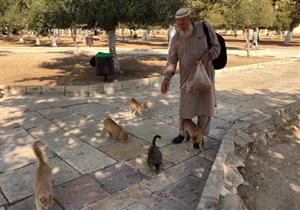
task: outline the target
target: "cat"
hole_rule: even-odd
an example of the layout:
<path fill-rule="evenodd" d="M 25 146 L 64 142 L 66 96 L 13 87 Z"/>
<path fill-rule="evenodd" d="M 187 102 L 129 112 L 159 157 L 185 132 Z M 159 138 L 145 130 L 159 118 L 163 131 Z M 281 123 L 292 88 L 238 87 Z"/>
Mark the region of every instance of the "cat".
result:
<path fill-rule="evenodd" d="M 152 144 L 148 151 L 147 163 L 151 170 L 153 170 L 158 174 L 160 170 L 162 163 L 162 159 L 163 157 L 161 152 L 158 147 L 157 147 L 155 143 L 157 138 L 161 139 L 161 136 L 159 135 L 155 135 L 153 139 Z"/>
<path fill-rule="evenodd" d="M 102 129 L 115 139 L 120 139 L 126 142 L 128 141 L 128 134 L 123 128 L 110 118 L 108 117 L 103 121 L 104 125 L 104 129 Z"/>
<path fill-rule="evenodd" d="M 50 166 L 49 166 L 45 157 L 38 145 L 38 142 L 33 142 L 32 147 L 34 153 L 37 158 L 38 163 L 38 167 L 36 171 L 34 181 L 35 203 L 37 210 L 49 209 L 53 204 L 54 198 L 52 180 L 52 174 Z"/>
<path fill-rule="evenodd" d="M 193 143 L 193 148 L 198 149 L 200 149 L 199 143 L 200 144 L 201 142 L 201 150 L 203 150 L 203 142 L 204 144 L 203 137 L 203 133 L 201 129 L 201 128 L 198 127 L 193 121 L 189 119 L 185 119 L 184 121 L 183 119 L 183 129 L 185 133 L 185 140 L 188 140 L 189 136 L 192 139 Z"/>
<path fill-rule="evenodd" d="M 148 109 L 148 107 L 147 102 L 142 103 L 138 102 L 135 98 L 132 98 L 129 103 L 129 107 L 132 113 L 136 114 L 137 112 L 140 116 L 142 113 L 141 113 L 144 109 Z"/>

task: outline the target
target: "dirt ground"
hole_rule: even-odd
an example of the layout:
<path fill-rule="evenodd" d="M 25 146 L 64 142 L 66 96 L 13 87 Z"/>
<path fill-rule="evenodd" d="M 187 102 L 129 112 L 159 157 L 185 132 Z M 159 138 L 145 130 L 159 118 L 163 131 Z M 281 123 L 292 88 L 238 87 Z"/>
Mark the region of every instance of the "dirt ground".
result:
<path fill-rule="evenodd" d="M 95 75 L 95 68 L 91 67 L 89 63 L 91 56 L 85 55 L 77 55 L 65 53 L 28 53 L 24 54 L 16 53 L 1 53 L 1 69 L 0 80 L 2 85 L 85 85 L 103 82 L 103 78 Z M 119 59 L 121 68 L 124 72 L 124 74 L 119 74 L 113 77 L 113 81 L 120 81 L 132 79 L 147 78 L 156 77 L 160 75 L 166 64 L 166 57 L 141 56 L 131 57 L 125 56 L 121 56 Z M 235 66 L 272 61 L 275 59 L 274 58 L 268 57 L 251 57 L 251 58 L 235 56 L 228 56 L 228 67 Z"/>
<path fill-rule="evenodd" d="M 288 129 L 280 131 L 271 145 L 259 147 L 258 152 L 250 155 L 246 161 L 246 167 L 241 171 L 244 178 L 249 184 L 248 186 L 243 185 L 239 187 L 238 191 L 246 206 L 250 210 L 300 210 L 300 139 L 299 120 L 295 124 Z"/>
<path fill-rule="evenodd" d="M 157 34 L 149 40 L 149 43 L 141 41 L 141 35 L 135 40 L 131 38 L 126 37 L 124 42 L 121 37 L 117 37 L 117 42 L 116 44 L 118 48 L 135 48 L 142 49 L 157 48 L 155 49 L 167 48 L 167 44 L 161 42 L 167 42 L 167 34 Z M 275 36 L 272 40 L 270 36 L 260 36 L 259 48 L 263 49 L 270 48 L 300 48 L 300 36 L 294 36 L 288 46 L 283 45 L 283 40 L 281 40 L 279 36 Z M 19 43 L 19 36 L 14 35 L 9 38 L 0 34 L 0 45 L 3 47 L 14 47 L 35 46 L 35 37 L 32 35 L 29 36 L 25 35 L 24 38 L 25 43 Z M 245 49 L 245 40 L 240 36 L 235 37 L 230 35 L 225 35 L 224 38 L 225 38 L 227 47 L 234 49 Z M 56 43 L 60 47 L 69 47 L 73 46 L 73 42 L 71 37 L 64 36 L 60 36 Z M 107 47 L 107 40 L 104 34 L 99 40 L 99 36 L 94 36 L 93 45 L 92 47 Z M 51 46 L 51 42 L 48 36 L 40 37 L 41 46 Z M 80 34 L 77 39 L 77 43 L 79 47 L 87 46 L 82 43 L 82 37 Z"/>

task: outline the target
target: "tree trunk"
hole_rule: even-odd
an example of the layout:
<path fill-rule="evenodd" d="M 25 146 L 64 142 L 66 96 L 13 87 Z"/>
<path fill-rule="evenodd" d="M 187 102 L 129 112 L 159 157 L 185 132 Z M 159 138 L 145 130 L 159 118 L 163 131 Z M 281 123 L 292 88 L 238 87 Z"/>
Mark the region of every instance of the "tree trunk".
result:
<path fill-rule="evenodd" d="M 275 32 L 274 31 L 270 31 L 271 37 L 271 41 L 273 41 L 274 36 Z"/>
<path fill-rule="evenodd" d="M 291 23 L 290 24 L 288 32 L 285 38 L 284 44 L 285 44 L 287 45 L 291 39 L 292 37 L 292 33 L 295 27 L 297 27 L 297 26 L 299 23 L 297 16 L 294 16 L 292 19 Z"/>
<path fill-rule="evenodd" d="M 280 39 L 283 40 L 283 34 L 281 30 L 280 31 Z"/>
<path fill-rule="evenodd" d="M 287 45 L 288 45 L 292 37 L 292 31 L 288 31 L 288 32 L 285 38 L 284 44 Z"/>
<path fill-rule="evenodd" d="M 123 42 L 125 40 L 124 31 L 124 27 L 122 27 L 121 31 L 122 37 Z"/>
<path fill-rule="evenodd" d="M 248 49 L 250 46 L 250 41 L 249 36 L 250 32 L 249 34 L 249 29 L 245 29 L 244 31 L 243 29 L 243 35 L 245 39 L 246 43 L 246 48 Z"/>
<path fill-rule="evenodd" d="M 133 29 L 129 29 L 130 33 L 130 37 L 133 38 Z"/>
<path fill-rule="evenodd" d="M 24 43 L 24 40 L 22 30 L 20 30 L 19 33 L 20 37 L 19 35 L 19 41 L 20 43 Z"/>
<path fill-rule="evenodd" d="M 85 46 L 86 44 L 86 39 L 88 36 L 88 30 L 85 30 L 85 34 L 83 34 L 83 38 L 82 42 Z"/>
<path fill-rule="evenodd" d="M 78 47 L 76 37 L 77 39 L 77 32 L 76 28 L 72 28 L 74 29 L 71 29 L 71 35 L 73 40 L 74 48 L 74 53 L 77 54 L 78 54 Z"/>
<path fill-rule="evenodd" d="M 155 30 L 151 30 L 149 33 L 151 37 L 155 38 L 156 36 Z"/>
<path fill-rule="evenodd" d="M 40 46 L 41 44 L 39 39 L 39 35 L 36 35 L 36 41 L 35 45 Z"/>
<path fill-rule="evenodd" d="M 109 30 L 111 31 L 107 31 L 108 39 L 109 52 L 113 55 L 114 69 L 116 73 L 122 72 L 121 71 L 120 66 L 118 61 L 117 58 L 116 48 L 115 39 L 115 30 Z"/>
<path fill-rule="evenodd" d="M 7 35 L 6 33 L 8 39 L 9 37 L 10 39 L 10 29 L 9 28 L 5 26 L 6 31 Z"/>
<path fill-rule="evenodd" d="M 57 47 L 57 37 L 55 31 L 55 30 L 54 28 L 51 32 L 50 30 L 50 37 L 51 43 L 51 47 Z"/>

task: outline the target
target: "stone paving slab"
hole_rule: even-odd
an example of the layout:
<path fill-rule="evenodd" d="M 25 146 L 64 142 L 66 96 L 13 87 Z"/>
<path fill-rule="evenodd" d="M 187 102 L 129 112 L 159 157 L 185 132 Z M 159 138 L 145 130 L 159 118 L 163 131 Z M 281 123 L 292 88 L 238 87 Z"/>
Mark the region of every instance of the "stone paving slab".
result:
<path fill-rule="evenodd" d="M 72 130 L 75 128 L 77 128 L 83 126 L 89 122 L 89 120 L 85 117 L 81 115 L 75 114 L 71 114 L 69 115 L 58 119 L 54 119 L 53 122 L 58 126 L 63 129 L 67 131 Z"/>
<path fill-rule="evenodd" d="M 47 109 L 51 109 L 52 107 L 51 108 L 51 103 L 49 102 L 36 102 L 38 103 L 29 104 L 26 108 L 27 110 L 32 111 L 42 110 Z"/>
<path fill-rule="evenodd" d="M 147 152 L 150 145 L 149 143 L 143 141 L 138 139 L 131 136 L 130 135 L 127 143 L 121 142 L 119 141 L 108 145 L 102 146 L 101 145 L 100 150 L 114 159 L 120 161 L 125 161 L 130 159 L 135 158 L 144 153 Z"/>
<path fill-rule="evenodd" d="M 20 126 L 17 122 L 13 121 L 10 121 L 4 124 L 1 124 L 0 127 L 1 132 L 4 133 L 6 132 L 20 127 Z"/>
<path fill-rule="evenodd" d="M 71 112 L 67 110 L 60 107 L 56 108 L 54 108 L 42 110 L 38 110 L 38 112 L 46 118 L 50 120 L 63 117 L 67 116 L 71 114 Z"/>
<path fill-rule="evenodd" d="M 126 108 L 126 109 L 118 111 L 114 112 L 116 113 L 109 114 L 109 118 L 110 117 L 120 125 L 122 126 L 126 126 L 128 123 L 131 124 L 136 124 L 140 123 L 146 119 L 147 119 L 153 116 L 150 115 L 149 117 L 149 112 L 147 112 L 143 111 L 141 115 L 137 114 L 130 113 L 130 112 L 129 108 Z"/>
<path fill-rule="evenodd" d="M 161 151 L 163 155 L 163 157 L 172 162 L 176 164 L 185 160 L 191 157 L 200 153 L 200 150 L 194 149 L 192 143 L 193 145 L 192 141 L 187 141 L 177 145 L 173 144 L 168 145 L 162 148 Z"/>
<path fill-rule="evenodd" d="M 146 209 L 157 210 L 185 210 L 190 209 L 189 206 L 188 206 L 172 197 L 165 195 L 159 194 L 161 195 L 159 195 L 155 193 L 151 195 L 140 201 L 138 202 L 147 207 Z"/>
<path fill-rule="evenodd" d="M 216 156 L 219 148 L 219 145 L 214 145 L 210 147 L 205 149 L 203 152 L 199 153 L 199 157 L 203 158 L 212 162 L 214 162 Z"/>
<path fill-rule="evenodd" d="M 65 210 L 71 210 L 80 209 L 89 205 L 105 197 L 110 194 L 101 188 L 97 182 L 90 176 L 86 175 L 85 175 L 76 179 L 58 186 L 55 189 L 55 199 L 63 206 Z"/>
<path fill-rule="evenodd" d="M 10 203 L 23 199 L 33 194 L 33 182 L 34 174 L 38 165 L 33 164 L 28 166 L 12 171 L 6 173 L 0 174 L 0 186 L 3 193 Z M 80 174 L 73 169 L 63 161 L 57 158 L 53 158 L 49 160 L 49 165 L 52 167 L 53 179 L 55 185 L 60 184 L 67 181 L 76 178 Z"/>
<path fill-rule="evenodd" d="M 102 126 L 102 122 L 101 120 L 97 120 L 89 119 L 80 115 L 76 114 L 72 114 L 63 118 L 55 119 L 52 121 L 58 126 L 63 129 L 68 133 L 69 133 L 79 136 L 77 135 L 81 135 L 84 133 L 93 133 L 99 131 Z"/>
<path fill-rule="evenodd" d="M 5 130 L 0 130 L 1 134 L 0 132 L 0 142 L 3 143 L 14 142 L 16 138 L 19 139 L 23 137 L 28 136 L 26 130 L 20 127 L 16 127 L 18 128 L 14 128 L 4 131 Z M 24 141 L 26 141 L 25 139 Z"/>
<path fill-rule="evenodd" d="M 156 144 L 161 147 L 170 144 L 171 140 L 178 134 L 178 129 L 174 127 L 167 125 L 162 122 L 151 120 L 145 120 L 142 122 L 134 123 L 132 124 L 128 123 L 128 124 L 125 128 L 127 131 L 136 136 L 151 143 L 152 143 L 153 138 L 156 134 L 160 134 L 162 137 L 162 139 L 156 141 Z"/>
<path fill-rule="evenodd" d="M 141 185 L 150 190 L 153 192 L 159 191 L 185 177 L 189 175 L 193 175 L 204 179 L 208 176 L 209 170 L 212 164 L 211 162 L 196 156 L 167 169 L 158 175 L 154 176 L 149 179 L 144 179 L 141 183 Z"/>
<path fill-rule="evenodd" d="M 83 98 L 78 98 L 74 97 L 68 98 L 67 99 L 64 97 L 55 97 L 57 98 L 52 99 L 51 104 L 52 107 L 60 107 L 64 108 L 65 107 L 77 105 L 87 103 L 87 99 Z"/>
<path fill-rule="evenodd" d="M 82 208 L 85 210 L 115 210 L 125 208 L 130 205 L 145 198 L 146 196 L 150 195 L 150 192 L 144 189 L 144 188 L 137 184 L 135 184 L 121 191 L 115 193 L 106 197 L 105 198 L 98 201 L 86 208 Z"/>
<path fill-rule="evenodd" d="M 142 204 L 136 203 L 133 204 L 127 207 L 122 209 L 123 210 L 149 210 L 151 209 L 146 206 Z"/>
<path fill-rule="evenodd" d="M 147 164 L 147 154 L 145 154 L 143 155 L 138 157 L 131 160 L 124 162 L 132 168 L 138 171 L 146 177 L 152 176 L 153 174 L 153 173 L 149 168 Z M 164 157 L 163 160 L 162 164 L 161 169 L 164 170 L 173 166 L 174 164 L 174 163 L 168 160 Z"/>
<path fill-rule="evenodd" d="M 97 118 L 100 120 L 102 120 L 105 115 L 110 113 L 112 108 L 112 107 L 106 104 L 94 103 L 88 103 L 86 104 L 76 105 L 68 107 L 67 109 L 73 112 L 81 115 L 86 117 L 90 117 Z"/>
<path fill-rule="evenodd" d="M 41 116 L 38 116 L 33 118 L 19 123 L 19 125 L 23 127 L 23 128 L 27 130 L 30 129 L 37 127 L 40 125 L 47 126 L 49 126 L 53 123 L 52 122 L 48 120 Z"/>
<path fill-rule="evenodd" d="M 103 168 L 115 163 L 116 161 L 108 156 L 102 152 L 87 144 L 81 141 L 78 137 L 70 135 L 68 136 L 60 135 L 50 140 L 40 140 L 45 144 L 53 151 L 54 151 L 62 158 L 73 167 L 78 171 L 83 174 L 91 173 L 92 172 Z"/>
<path fill-rule="evenodd" d="M 34 111 L 35 112 L 28 112 L 27 111 L 23 112 L 11 113 L 9 118 L 2 118 L 0 122 L 1 122 L 1 126 L 3 122 L 4 125 L 9 122 L 13 122 L 17 123 L 24 122 L 33 118 L 40 115 L 39 113 Z M 1 111 L 6 112 L 5 108 L 1 108 Z"/>
<path fill-rule="evenodd" d="M 193 176 L 189 176 L 184 178 L 178 182 L 171 185 L 167 187 L 164 191 L 159 193 L 159 194 L 168 198 L 169 197 L 174 198 L 179 201 L 183 203 L 191 209 L 196 209 L 205 184 L 205 180 L 202 179 L 198 177 Z"/>
<path fill-rule="evenodd" d="M 10 206 L 9 206 L 7 210 L 36 210 L 35 201 L 35 196 L 30 196 L 32 197 L 26 198 L 26 199 L 19 202 Z M 58 205 L 56 201 L 54 201 L 53 206 L 47 210 L 63 210 L 63 208 Z"/>
<path fill-rule="evenodd" d="M 26 144 L 30 143 L 34 141 L 34 138 L 27 133 L 26 130 L 20 127 L 9 130 L 4 133 L 0 134 L 0 144 Z"/>
<path fill-rule="evenodd" d="M 2 206 L 6 204 L 7 204 L 7 200 L 6 200 L 1 192 L 0 193 L 0 206 Z"/>
<path fill-rule="evenodd" d="M 110 193 L 114 193 L 118 191 L 120 191 L 126 188 L 131 185 L 138 183 L 142 181 L 143 177 L 140 173 L 129 167 L 128 165 L 124 164 L 116 164 L 103 170 L 102 170 L 92 173 L 93 177 L 99 182 L 101 187 Z"/>
<path fill-rule="evenodd" d="M 224 129 L 214 129 L 214 128 L 210 130 L 208 137 L 210 137 L 215 139 L 222 140 L 227 131 Z"/>
<path fill-rule="evenodd" d="M 116 142 L 116 141 L 110 138 L 105 137 L 105 136 L 101 130 L 99 131 L 92 132 L 88 129 L 81 129 L 81 133 L 80 131 L 79 135 L 75 134 L 78 138 L 85 142 L 98 148 L 99 147 L 111 144 Z"/>
<path fill-rule="evenodd" d="M 48 161 L 50 166 L 52 167 L 53 181 L 54 185 L 58 185 L 71 180 L 80 176 L 80 174 L 73 168 L 65 162 L 62 160 L 58 158 L 53 158 Z"/>
<path fill-rule="evenodd" d="M 27 165 L 31 163 L 36 162 L 36 158 L 33 152 L 31 144 L 36 141 L 35 139 L 30 136 L 28 136 L 29 141 L 25 143 L 22 144 L 18 143 L 18 138 L 16 142 L 17 143 L 5 143 L 1 145 L 0 150 L 0 172 L 10 171 Z M 53 157 L 54 154 L 50 150 L 40 143 L 39 145 L 44 152 L 45 155 L 48 159 Z M 20 141 L 24 140 L 23 137 Z"/>
<path fill-rule="evenodd" d="M 47 126 L 41 125 L 35 128 L 29 130 L 28 133 L 34 137 L 35 138 L 41 141 L 49 141 L 54 139 L 58 136 L 64 135 L 65 131 L 54 124 L 53 124 L 49 126 Z"/>
<path fill-rule="evenodd" d="M 224 119 L 232 122 L 238 120 L 238 119 L 243 117 L 249 114 L 249 112 L 236 112 L 236 110 L 222 110 L 218 111 L 218 109 L 215 115 L 216 117 Z"/>

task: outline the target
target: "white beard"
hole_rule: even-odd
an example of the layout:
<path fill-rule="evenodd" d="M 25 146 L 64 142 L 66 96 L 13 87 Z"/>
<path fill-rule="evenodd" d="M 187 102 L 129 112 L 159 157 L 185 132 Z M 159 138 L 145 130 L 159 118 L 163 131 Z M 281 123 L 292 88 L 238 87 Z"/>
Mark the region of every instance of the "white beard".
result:
<path fill-rule="evenodd" d="M 180 29 L 180 36 L 185 37 L 183 38 L 187 38 L 190 37 L 193 32 L 193 26 L 194 25 L 190 24 L 188 30 L 186 31 L 181 31 Z"/>

